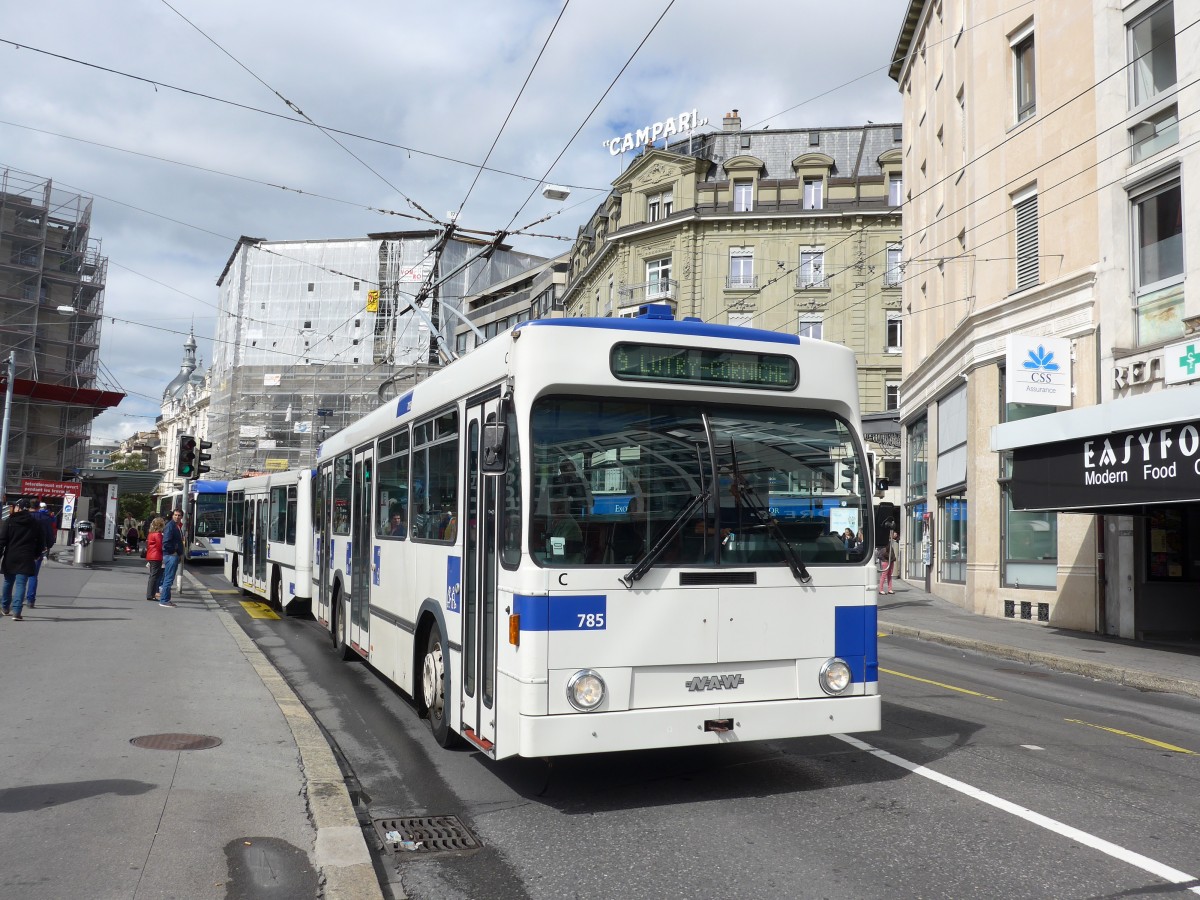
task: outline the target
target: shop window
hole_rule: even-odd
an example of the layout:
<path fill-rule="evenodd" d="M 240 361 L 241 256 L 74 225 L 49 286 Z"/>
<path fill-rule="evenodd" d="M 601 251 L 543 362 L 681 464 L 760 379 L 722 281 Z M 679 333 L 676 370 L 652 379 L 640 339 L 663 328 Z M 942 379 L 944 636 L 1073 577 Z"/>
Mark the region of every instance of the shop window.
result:
<path fill-rule="evenodd" d="M 1173 509 L 1161 509 L 1150 514 L 1145 521 L 1146 579 L 1150 581 L 1171 581 L 1180 582 L 1197 580 L 1197 569 L 1200 565 L 1192 562 L 1193 553 L 1189 553 L 1188 532 L 1188 515 L 1183 508 Z"/>
<path fill-rule="evenodd" d="M 964 493 L 939 497 L 938 537 L 940 568 L 940 581 L 965 584 L 965 568 L 968 555 L 968 501 Z"/>

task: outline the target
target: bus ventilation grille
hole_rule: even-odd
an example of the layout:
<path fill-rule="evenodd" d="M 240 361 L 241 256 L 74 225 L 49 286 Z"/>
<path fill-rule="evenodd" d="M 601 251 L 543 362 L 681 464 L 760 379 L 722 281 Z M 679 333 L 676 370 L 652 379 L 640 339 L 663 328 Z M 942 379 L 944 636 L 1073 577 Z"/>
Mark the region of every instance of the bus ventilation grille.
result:
<path fill-rule="evenodd" d="M 467 855 L 482 849 L 481 843 L 455 815 L 380 819 L 373 821 L 378 836 L 386 849 L 397 854 L 413 852 L 426 856 L 433 854 L 450 854 Z"/>
<path fill-rule="evenodd" d="M 713 572 L 680 572 L 680 586 L 686 586 L 741 585 L 753 585 L 757 583 L 757 573 L 753 571 L 717 571 Z"/>

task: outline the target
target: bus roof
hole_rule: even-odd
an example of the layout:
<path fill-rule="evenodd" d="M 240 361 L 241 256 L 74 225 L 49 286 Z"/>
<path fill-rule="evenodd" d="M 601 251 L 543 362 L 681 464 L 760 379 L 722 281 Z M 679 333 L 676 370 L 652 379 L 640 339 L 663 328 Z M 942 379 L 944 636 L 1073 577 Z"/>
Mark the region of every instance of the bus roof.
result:
<path fill-rule="evenodd" d="M 706 323 L 696 317 L 686 317 L 677 320 L 672 316 L 669 305 L 650 305 L 642 307 L 643 313 L 636 317 L 613 317 L 597 318 L 577 317 L 531 320 L 517 325 L 513 328 L 514 332 L 524 328 L 543 327 L 595 328 L 656 333 L 662 335 L 676 335 L 713 338 L 724 340 L 760 341 L 770 343 L 799 344 L 800 338 L 796 335 L 753 328 Z"/>

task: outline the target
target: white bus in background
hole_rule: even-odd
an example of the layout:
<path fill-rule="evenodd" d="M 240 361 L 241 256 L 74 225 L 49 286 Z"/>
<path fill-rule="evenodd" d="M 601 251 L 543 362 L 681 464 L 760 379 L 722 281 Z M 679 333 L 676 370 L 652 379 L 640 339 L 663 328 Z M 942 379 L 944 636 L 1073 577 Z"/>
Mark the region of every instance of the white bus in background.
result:
<path fill-rule="evenodd" d="M 669 307 L 645 307 L 639 317 L 529 321 L 499 335 L 321 444 L 314 503 L 317 577 L 313 608 L 343 658 L 361 657 L 412 697 L 443 746 L 461 736 L 492 759 L 711 744 L 873 730 L 880 728 L 870 479 L 861 434 L 854 355 L 839 345 L 765 331 L 673 319 Z M 855 547 L 831 532 L 861 528 L 867 539 Z"/>
<path fill-rule="evenodd" d="M 227 485 L 227 532 L 225 542 L 225 575 L 234 586 L 268 600 L 273 606 L 290 614 L 309 612 L 312 593 L 313 563 L 312 508 L 312 471 L 301 469 L 231 480 Z"/>

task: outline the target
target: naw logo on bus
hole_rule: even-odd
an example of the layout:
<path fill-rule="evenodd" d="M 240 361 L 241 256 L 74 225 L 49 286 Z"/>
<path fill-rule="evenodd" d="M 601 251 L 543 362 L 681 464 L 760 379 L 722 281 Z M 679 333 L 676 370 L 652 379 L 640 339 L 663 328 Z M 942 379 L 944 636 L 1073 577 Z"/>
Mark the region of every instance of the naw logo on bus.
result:
<path fill-rule="evenodd" d="M 712 676 L 696 676 L 685 683 L 685 687 L 688 691 L 697 692 L 712 690 L 734 690 L 746 681 L 741 673 L 737 674 Z"/>
<path fill-rule="evenodd" d="M 446 609 L 451 612 L 460 612 L 462 588 L 461 581 L 461 557 L 452 556 L 447 558 L 447 576 Z"/>

